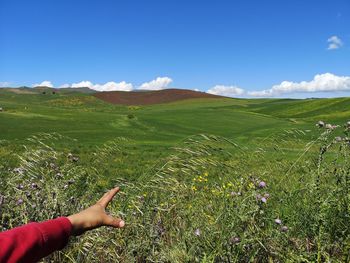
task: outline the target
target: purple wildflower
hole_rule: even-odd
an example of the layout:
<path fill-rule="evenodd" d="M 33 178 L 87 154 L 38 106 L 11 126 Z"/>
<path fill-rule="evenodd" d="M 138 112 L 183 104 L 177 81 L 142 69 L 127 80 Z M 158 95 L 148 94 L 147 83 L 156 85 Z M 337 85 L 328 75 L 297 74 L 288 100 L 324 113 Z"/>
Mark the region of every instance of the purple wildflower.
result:
<path fill-rule="evenodd" d="M 23 198 L 22 200 L 21 198 L 17 200 L 16 204 L 19 205 L 23 204 Z"/>
<path fill-rule="evenodd" d="M 235 245 L 241 242 L 241 239 L 238 237 L 234 237 L 230 238 L 230 243 L 234 245 Z"/>
<path fill-rule="evenodd" d="M 21 184 L 19 184 L 18 186 L 17 184 L 17 189 L 21 190 L 25 187 Z"/>
<path fill-rule="evenodd" d="M 275 223 L 279 225 L 281 225 L 282 222 L 281 219 L 278 218 L 274 220 Z"/>
<path fill-rule="evenodd" d="M 268 200 L 264 197 L 262 197 L 260 201 L 263 203 L 266 203 L 267 201 Z"/>
<path fill-rule="evenodd" d="M 38 187 L 39 186 L 35 183 L 31 183 L 31 187 L 34 189 L 37 189 Z"/>
<path fill-rule="evenodd" d="M 259 188 L 265 188 L 266 187 L 266 183 L 264 181 L 260 181 L 258 185 Z"/>
<path fill-rule="evenodd" d="M 201 233 L 200 229 L 197 228 L 194 232 L 195 235 L 199 237 L 201 234 Z"/>
<path fill-rule="evenodd" d="M 281 228 L 281 232 L 287 232 L 288 231 L 288 227 L 286 226 L 282 226 Z"/>

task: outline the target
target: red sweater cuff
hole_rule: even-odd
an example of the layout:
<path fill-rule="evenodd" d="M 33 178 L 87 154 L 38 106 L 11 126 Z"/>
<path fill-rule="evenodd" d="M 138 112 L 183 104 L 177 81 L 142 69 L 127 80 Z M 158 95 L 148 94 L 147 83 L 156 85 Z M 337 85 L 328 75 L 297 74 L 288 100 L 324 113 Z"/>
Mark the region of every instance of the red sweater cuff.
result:
<path fill-rule="evenodd" d="M 42 234 L 43 238 L 43 242 L 45 245 L 43 246 L 44 254 L 49 254 L 54 251 L 62 249 L 66 245 L 71 234 L 72 228 L 71 223 L 67 217 L 62 217 L 47 221 L 37 224 L 36 225 Z"/>

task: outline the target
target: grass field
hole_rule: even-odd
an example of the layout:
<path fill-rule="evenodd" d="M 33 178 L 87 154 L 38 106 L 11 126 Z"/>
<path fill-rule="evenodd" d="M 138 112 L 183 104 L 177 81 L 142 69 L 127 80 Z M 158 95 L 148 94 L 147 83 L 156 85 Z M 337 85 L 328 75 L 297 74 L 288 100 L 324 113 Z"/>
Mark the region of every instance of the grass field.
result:
<path fill-rule="evenodd" d="M 122 189 L 121 197 L 110 207 L 110 212 L 125 219 L 127 227 L 120 231 L 105 229 L 97 230 L 74 239 L 67 248 L 48 259 L 57 262 L 346 262 L 350 261 L 349 203 L 350 193 L 348 129 L 342 127 L 350 118 L 350 98 L 292 100 L 288 99 L 200 99 L 179 101 L 166 104 L 142 106 L 123 106 L 108 104 L 88 94 L 81 93 L 45 94 L 22 94 L 0 89 L 0 106 L 4 109 L 0 114 L 0 229 L 7 229 L 32 220 L 42 220 L 72 213 L 88 205 L 113 185 L 120 185 Z M 314 127 L 319 119 L 341 127 L 337 128 Z M 71 153 L 80 159 L 74 163 L 66 156 Z M 33 182 L 39 186 L 34 189 L 30 187 Z"/>

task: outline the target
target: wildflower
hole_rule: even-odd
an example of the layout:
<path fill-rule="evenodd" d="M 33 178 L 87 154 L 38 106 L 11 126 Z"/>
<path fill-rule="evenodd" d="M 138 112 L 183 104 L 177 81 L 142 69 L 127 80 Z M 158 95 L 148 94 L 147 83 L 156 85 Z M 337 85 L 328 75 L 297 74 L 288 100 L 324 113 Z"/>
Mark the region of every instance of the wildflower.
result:
<path fill-rule="evenodd" d="M 38 188 L 38 185 L 35 183 L 31 183 L 31 188 L 36 189 Z"/>
<path fill-rule="evenodd" d="M 17 200 L 16 204 L 19 205 L 23 204 L 23 198 L 22 200 L 21 198 Z"/>
<path fill-rule="evenodd" d="M 76 156 L 72 158 L 73 163 L 74 162 L 78 162 L 79 161 L 79 157 L 76 157 Z"/>
<path fill-rule="evenodd" d="M 68 185 L 74 184 L 75 181 L 73 180 L 69 180 L 68 183 Z"/>
<path fill-rule="evenodd" d="M 25 187 L 21 184 L 19 184 L 18 186 L 17 184 L 17 189 L 21 190 Z"/>
<path fill-rule="evenodd" d="M 196 186 L 192 186 L 191 190 L 192 189 L 194 191 L 198 190 L 197 189 Z"/>
<path fill-rule="evenodd" d="M 233 245 L 235 245 L 241 242 L 241 239 L 238 237 L 231 237 L 230 239 L 230 243 Z"/>
<path fill-rule="evenodd" d="M 200 229 L 197 228 L 194 232 L 195 235 L 199 237 L 201 234 L 201 233 Z"/>
<path fill-rule="evenodd" d="M 254 188 L 254 183 L 250 182 L 248 185 L 249 190 L 250 189 Z"/>
<path fill-rule="evenodd" d="M 267 200 L 270 196 L 270 194 L 269 193 L 265 193 L 264 196 Z"/>
<path fill-rule="evenodd" d="M 317 121 L 319 122 L 315 125 L 319 128 L 323 128 L 325 125 L 326 124 L 322 121 Z"/>
<path fill-rule="evenodd" d="M 273 221 L 277 224 L 280 225 L 281 225 L 282 221 L 278 218 Z"/>
<path fill-rule="evenodd" d="M 259 200 L 263 203 L 266 203 L 267 201 L 268 200 L 264 197 L 263 197 Z"/>
<path fill-rule="evenodd" d="M 350 122 L 349 120 L 346 124 L 346 128 L 349 129 L 350 129 Z"/>
<path fill-rule="evenodd" d="M 23 168 L 19 167 L 18 168 L 14 168 L 13 171 L 14 172 L 19 174 L 22 175 L 25 171 Z"/>
<path fill-rule="evenodd" d="M 258 185 L 259 188 L 265 188 L 266 187 L 266 183 L 264 181 L 260 181 Z"/>
<path fill-rule="evenodd" d="M 287 232 L 288 231 L 288 227 L 286 226 L 282 226 L 281 228 L 281 232 Z"/>
<path fill-rule="evenodd" d="M 233 191 L 229 194 L 233 197 L 234 197 L 238 194 L 237 193 Z"/>
<path fill-rule="evenodd" d="M 340 142 L 342 141 L 342 138 L 340 136 L 336 136 L 338 137 L 335 137 L 335 141 Z"/>
<path fill-rule="evenodd" d="M 63 188 L 65 189 L 69 188 L 68 187 L 67 183 L 66 186 L 65 184 Z"/>

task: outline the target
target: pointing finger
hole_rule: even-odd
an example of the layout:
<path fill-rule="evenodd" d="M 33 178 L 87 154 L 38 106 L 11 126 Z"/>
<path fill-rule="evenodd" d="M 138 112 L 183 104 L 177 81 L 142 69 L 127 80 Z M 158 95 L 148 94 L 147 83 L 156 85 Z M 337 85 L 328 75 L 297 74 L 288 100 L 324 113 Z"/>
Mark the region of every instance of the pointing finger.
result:
<path fill-rule="evenodd" d="M 96 203 L 98 203 L 104 207 L 105 209 L 109 203 L 113 198 L 119 191 L 120 190 L 119 187 L 117 187 L 113 189 L 104 194 L 102 198 Z"/>

